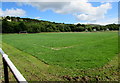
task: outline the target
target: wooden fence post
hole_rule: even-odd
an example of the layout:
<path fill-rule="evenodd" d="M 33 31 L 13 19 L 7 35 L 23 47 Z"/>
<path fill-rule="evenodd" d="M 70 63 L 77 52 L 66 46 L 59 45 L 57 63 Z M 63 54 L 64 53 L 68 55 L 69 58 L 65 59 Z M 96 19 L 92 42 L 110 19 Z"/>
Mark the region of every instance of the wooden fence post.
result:
<path fill-rule="evenodd" d="M 5 83 L 9 83 L 8 70 L 7 64 L 4 58 L 3 59 L 4 72 L 4 79 Z"/>

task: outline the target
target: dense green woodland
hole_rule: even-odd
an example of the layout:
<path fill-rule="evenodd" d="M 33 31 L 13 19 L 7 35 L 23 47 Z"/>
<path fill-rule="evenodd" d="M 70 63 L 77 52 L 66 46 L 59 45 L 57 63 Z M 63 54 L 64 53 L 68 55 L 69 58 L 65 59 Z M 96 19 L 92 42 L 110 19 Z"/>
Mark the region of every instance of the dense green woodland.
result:
<path fill-rule="evenodd" d="M 5 33 L 19 33 L 21 31 L 27 31 L 28 33 L 32 33 L 47 32 L 78 32 L 87 31 L 85 32 L 90 31 L 88 32 L 95 31 L 102 31 L 111 30 L 109 31 L 113 30 L 117 30 L 119 29 L 118 25 L 119 27 L 119 24 L 109 24 L 104 26 L 102 25 L 88 24 L 84 25 L 86 24 L 80 24 L 74 25 L 76 24 L 70 24 L 58 23 L 46 21 L 34 19 L 26 18 L 15 17 L 11 17 L 7 16 L 8 17 L 1 17 L 2 19 L 1 18 L 2 22 L 2 32 Z"/>

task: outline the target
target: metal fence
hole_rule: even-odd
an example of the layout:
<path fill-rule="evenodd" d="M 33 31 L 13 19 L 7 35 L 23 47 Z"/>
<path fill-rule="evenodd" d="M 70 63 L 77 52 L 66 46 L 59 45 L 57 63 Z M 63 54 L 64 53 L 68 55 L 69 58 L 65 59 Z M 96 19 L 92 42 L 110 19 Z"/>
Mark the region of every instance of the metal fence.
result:
<path fill-rule="evenodd" d="M 9 58 L 7 54 L 5 54 L 3 50 L 0 48 L 0 53 L 2 56 L 3 61 L 4 73 L 4 77 L 5 83 L 9 83 L 9 79 L 8 68 L 10 69 L 15 78 L 18 83 L 28 83 L 26 80 L 18 70 Z"/>

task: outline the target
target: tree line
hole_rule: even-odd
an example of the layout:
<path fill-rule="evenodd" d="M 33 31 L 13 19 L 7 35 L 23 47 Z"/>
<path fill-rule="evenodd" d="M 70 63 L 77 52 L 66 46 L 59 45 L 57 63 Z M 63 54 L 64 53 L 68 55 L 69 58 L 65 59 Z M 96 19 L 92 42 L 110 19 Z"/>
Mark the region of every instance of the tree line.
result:
<path fill-rule="evenodd" d="M 25 31 L 29 33 L 33 33 L 48 32 L 80 32 L 87 31 L 85 32 L 100 31 L 104 31 L 108 30 L 111 31 L 115 30 L 119 30 L 119 24 L 110 24 L 106 25 L 102 26 L 104 25 L 87 24 L 70 24 L 58 23 L 47 21 L 40 20 L 27 18 L 14 17 L 10 17 L 8 16 L 3 18 L 2 19 L 2 33 L 19 33 L 21 31 Z"/>

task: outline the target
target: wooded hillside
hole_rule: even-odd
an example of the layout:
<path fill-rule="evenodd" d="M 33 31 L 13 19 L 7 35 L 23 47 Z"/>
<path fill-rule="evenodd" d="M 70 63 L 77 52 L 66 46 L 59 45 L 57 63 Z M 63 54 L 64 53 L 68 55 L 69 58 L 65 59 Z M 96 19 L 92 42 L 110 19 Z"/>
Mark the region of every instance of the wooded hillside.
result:
<path fill-rule="evenodd" d="M 87 31 L 85 32 L 98 31 L 106 31 L 107 29 L 107 31 L 111 30 L 109 31 L 114 30 L 119 30 L 119 24 L 110 24 L 103 26 L 103 25 L 87 24 L 70 24 L 58 23 L 47 21 L 40 20 L 27 18 L 13 17 L 5 16 L 7 17 L 1 17 L 2 25 L 2 32 L 5 33 L 19 33 L 21 31 L 25 31 L 29 33 L 33 33 L 46 32 L 80 32 Z"/>

